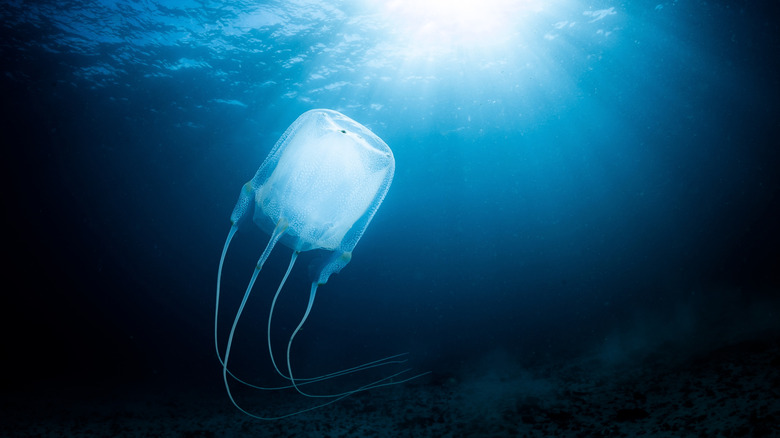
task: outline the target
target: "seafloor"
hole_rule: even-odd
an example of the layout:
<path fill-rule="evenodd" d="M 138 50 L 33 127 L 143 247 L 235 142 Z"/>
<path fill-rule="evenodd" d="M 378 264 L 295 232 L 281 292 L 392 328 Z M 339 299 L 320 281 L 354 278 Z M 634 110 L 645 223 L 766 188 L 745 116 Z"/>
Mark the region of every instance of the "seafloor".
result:
<path fill-rule="evenodd" d="M 654 353 L 608 365 L 598 356 L 514 370 L 499 355 L 493 359 L 497 365 L 485 373 L 441 375 L 434 372 L 429 377 L 401 385 L 364 392 L 327 407 L 282 420 L 269 422 L 253 420 L 234 409 L 224 394 L 204 396 L 196 391 L 130 390 L 93 391 L 88 395 L 78 388 L 53 394 L 5 394 L 2 398 L 0 436 L 13 437 L 444 437 L 780 437 L 780 335 L 765 333 L 747 340 L 737 341 L 703 351 L 692 352 L 669 346 L 656 348 Z M 268 398 L 256 400 L 282 409 L 286 402 L 282 397 Z"/>

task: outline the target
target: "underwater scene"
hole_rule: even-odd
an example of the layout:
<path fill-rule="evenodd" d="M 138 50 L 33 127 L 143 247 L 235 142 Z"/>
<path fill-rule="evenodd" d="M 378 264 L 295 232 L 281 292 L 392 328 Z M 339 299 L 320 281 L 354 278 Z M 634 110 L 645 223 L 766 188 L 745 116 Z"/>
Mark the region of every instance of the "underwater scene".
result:
<path fill-rule="evenodd" d="M 1 297 L 4 369 L 0 384 L 0 437 L 780 437 L 780 6 L 777 2 L 560 0 L 40 0 L 5 0 L 0 6 L 3 173 L 6 190 L 5 287 Z"/>

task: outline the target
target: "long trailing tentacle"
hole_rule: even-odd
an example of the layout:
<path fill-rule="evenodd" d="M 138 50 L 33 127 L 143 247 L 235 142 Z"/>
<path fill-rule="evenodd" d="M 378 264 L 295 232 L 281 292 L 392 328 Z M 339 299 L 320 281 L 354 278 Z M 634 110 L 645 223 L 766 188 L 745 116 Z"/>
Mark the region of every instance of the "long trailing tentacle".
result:
<path fill-rule="evenodd" d="M 354 389 L 336 394 L 311 394 L 301 391 L 301 386 L 350 374 L 381 366 L 406 362 L 406 359 L 398 359 L 408 353 L 397 354 L 342 370 L 311 378 L 294 378 L 290 362 L 290 352 L 293 340 L 307 319 L 312 307 L 318 284 L 313 283 L 307 308 L 301 320 L 288 341 L 287 354 L 287 376 L 277 366 L 271 346 L 270 337 L 271 320 L 275 304 L 297 258 L 298 252 L 294 251 L 288 268 L 273 299 L 268 322 L 268 347 L 274 367 L 281 376 L 290 381 L 290 385 L 271 387 L 266 387 L 252 384 L 235 376 L 227 367 L 236 327 L 258 275 L 274 247 L 287 229 L 287 222 L 283 219 L 278 222 L 268 243 L 255 268 L 231 327 L 224 356 L 220 353 L 218 335 L 219 304 L 221 292 L 221 276 L 228 248 L 238 228 L 235 222 L 229 232 L 220 258 L 217 279 L 214 327 L 215 347 L 218 359 L 223 369 L 223 380 L 230 400 L 237 409 L 250 417 L 263 420 L 273 420 L 285 418 L 314 410 L 334 403 L 356 393 L 380 387 L 399 384 L 429 374 L 428 372 L 398 380 L 393 379 L 411 370 L 406 369 Z M 228 376 L 246 386 L 262 390 L 276 390 L 294 388 L 303 395 L 310 397 L 332 399 L 323 403 L 304 409 L 277 416 L 261 416 L 247 411 L 236 402 L 230 389 Z"/>

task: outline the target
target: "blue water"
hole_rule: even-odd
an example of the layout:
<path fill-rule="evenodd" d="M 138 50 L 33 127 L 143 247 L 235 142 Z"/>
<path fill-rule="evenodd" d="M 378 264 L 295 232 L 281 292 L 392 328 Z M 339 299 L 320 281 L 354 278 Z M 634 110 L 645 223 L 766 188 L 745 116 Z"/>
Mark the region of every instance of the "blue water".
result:
<path fill-rule="evenodd" d="M 777 328 L 780 248 L 776 225 L 780 212 L 780 94 L 777 74 L 779 46 L 776 6 L 769 4 L 689 1 L 653 2 L 576 1 L 512 2 L 465 20 L 448 13 L 367 1 L 117 1 L 6 1 L 0 6 L 3 112 L 6 254 L 13 258 L 2 301 L 13 314 L 3 322 L 14 376 L 9 387 L 148 383 L 221 390 L 221 371 L 213 350 L 213 312 L 217 265 L 239 189 L 250 179 L 283 131 L 302 113 L 313 108 L 333 108 L 367 126 L 393 149 L 397 168 L 391 189 L 346 268 L 320 289 L 312 314 L 297 342 L 301 369 L 348 365 L 408 350 L 413 368 L 444 376 L 485 366 L 482 359 L 499 350 L 525 365 L 597 354 L 616 359 L 672 341 L 690 345 L 718 343 L 734 334 Z M 235 344 L 237 368 L 261 367 L 267 307 L 289 261 L 289 250 L 279 247 L 261 273 Z M 224 310 L 219 329 L 225 334 L 268 235 L 248 227 L 237 234 L 226 262 Z M 310 255 L 303 255 L 286 286 L 280 307 L 278 341 L 282 345 L 303 311 L 308 294 Z"/>

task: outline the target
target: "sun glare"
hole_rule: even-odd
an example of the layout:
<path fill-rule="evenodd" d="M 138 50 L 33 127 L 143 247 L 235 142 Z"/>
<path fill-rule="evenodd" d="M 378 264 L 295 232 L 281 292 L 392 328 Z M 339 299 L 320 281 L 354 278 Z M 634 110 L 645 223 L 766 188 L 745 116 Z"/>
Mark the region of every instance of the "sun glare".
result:
<path fill-rule="evenodd" d="M 516 26 L 524 13 L 532 12 L 538 0 L 376 0 L 376 6 L 382 8 L 382 14 L 393 24 L 393 28 L 405 38 L 414 42 L 418 49 L 427 50 L 478 49 L 485 47 L 500 45 L 512 36 L 517 30 Z"/>

